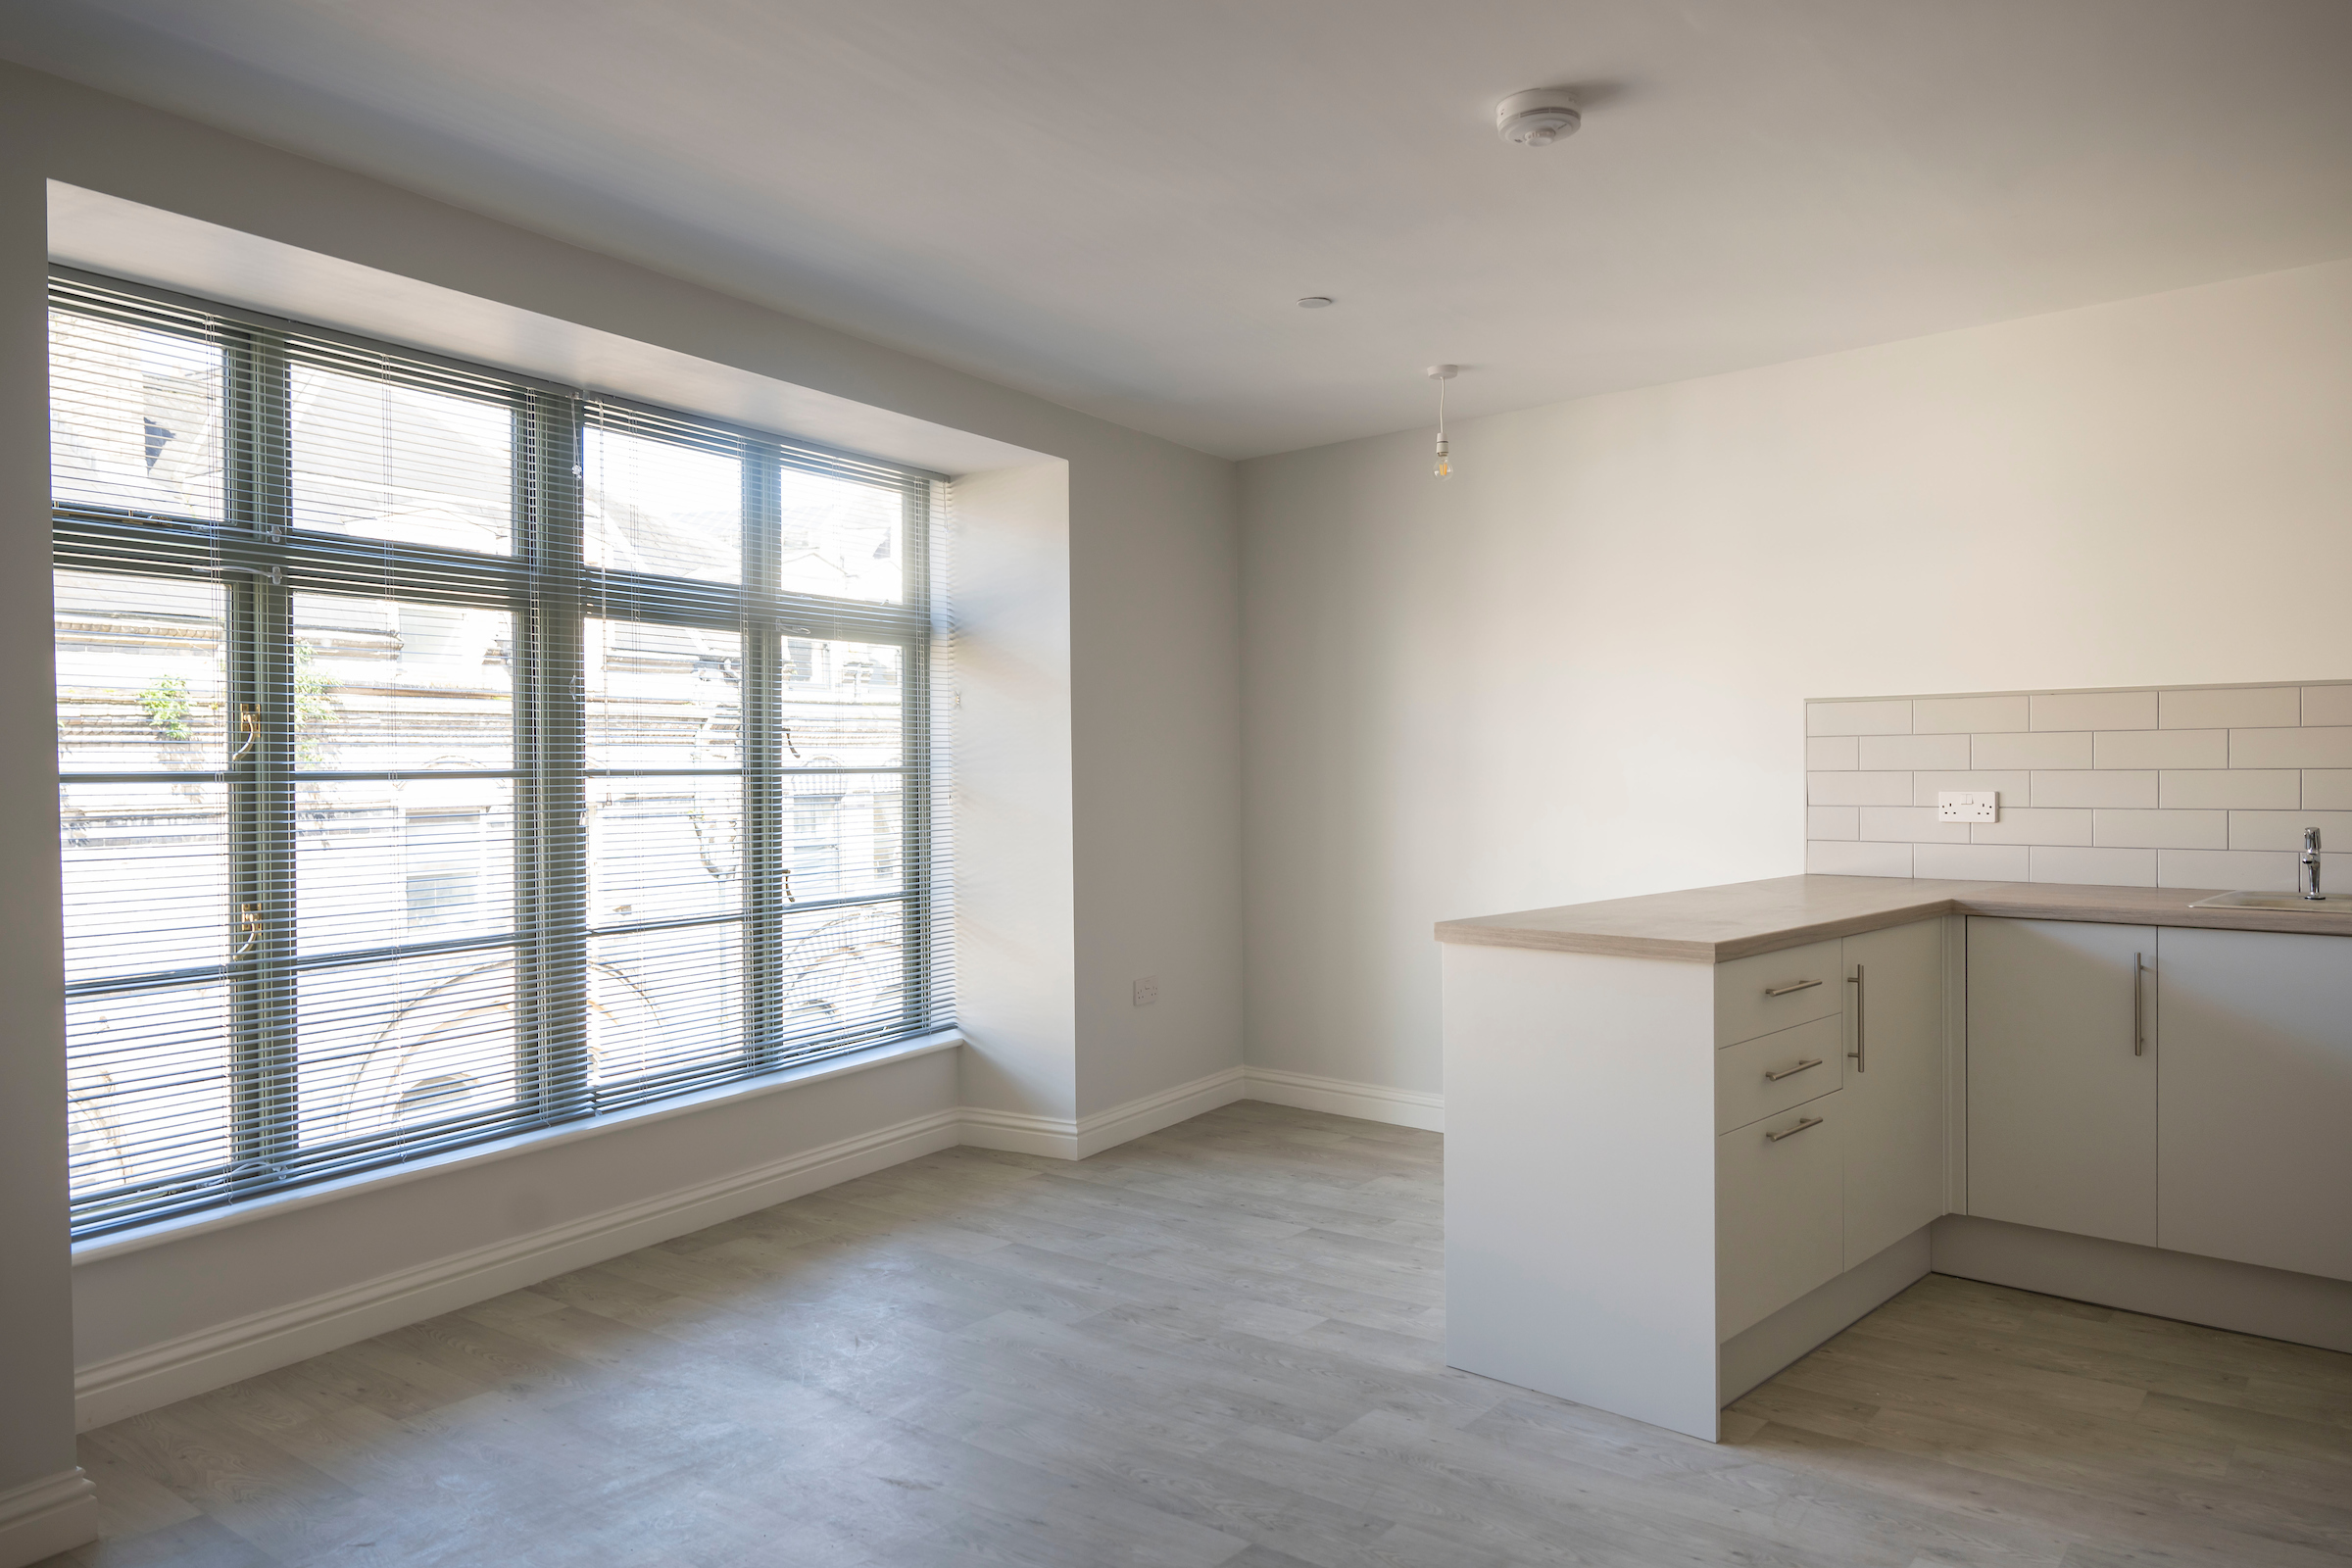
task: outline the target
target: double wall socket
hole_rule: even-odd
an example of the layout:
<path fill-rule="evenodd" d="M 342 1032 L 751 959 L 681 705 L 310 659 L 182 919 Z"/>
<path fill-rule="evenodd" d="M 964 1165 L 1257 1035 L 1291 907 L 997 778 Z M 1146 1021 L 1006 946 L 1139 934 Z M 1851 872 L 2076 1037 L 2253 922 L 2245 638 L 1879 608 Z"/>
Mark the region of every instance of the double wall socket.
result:
<path fill-rule="evenodd" d="M 1939 822 L 1993 822 L 1997 820 L 1997 791 L 1955 791 L 1936 793 L 1937 818 Z"/>

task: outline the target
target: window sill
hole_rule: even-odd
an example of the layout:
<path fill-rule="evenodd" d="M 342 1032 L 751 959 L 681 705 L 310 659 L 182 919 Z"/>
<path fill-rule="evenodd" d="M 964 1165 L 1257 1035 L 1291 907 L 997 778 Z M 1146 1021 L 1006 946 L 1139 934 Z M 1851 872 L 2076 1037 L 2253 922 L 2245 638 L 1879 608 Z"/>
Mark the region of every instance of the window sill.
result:
<path fill-rule="evenodd" d="M 73 1262 L 77 1266 L 345 1198 L 351 1195 L 487 1163 L 786 1090 L 794 1089 L 959 1047 L 964 1038 L 958 1030 L 948 1029 L 632 1108 L 554 1129 L 519 1134 L 511 1138 L 194 1214 L 74 1244 Z"/>

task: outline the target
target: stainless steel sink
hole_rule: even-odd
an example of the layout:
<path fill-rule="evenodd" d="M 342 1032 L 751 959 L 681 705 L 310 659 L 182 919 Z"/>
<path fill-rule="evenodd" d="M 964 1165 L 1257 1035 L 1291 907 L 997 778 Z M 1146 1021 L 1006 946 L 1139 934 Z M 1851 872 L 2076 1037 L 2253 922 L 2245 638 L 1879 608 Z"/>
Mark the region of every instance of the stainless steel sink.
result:
<path fill-rule="evenodd" d="M 2342 894 L 2315 899 L 2307 899 L 2293 893 L 2231 891 L 2193 902 L 2190 907 L 2225 907 L 2300 910 L 2314 912 L 2352 913 L 2352 896 Z"/>

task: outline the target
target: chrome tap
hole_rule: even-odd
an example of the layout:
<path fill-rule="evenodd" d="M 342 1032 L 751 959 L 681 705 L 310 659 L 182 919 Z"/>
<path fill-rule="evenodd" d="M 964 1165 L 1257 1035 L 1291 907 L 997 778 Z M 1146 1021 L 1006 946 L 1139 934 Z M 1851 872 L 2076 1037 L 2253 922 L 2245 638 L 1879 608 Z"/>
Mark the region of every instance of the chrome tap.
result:
<path fill-rule="evenodd" d="M 2299 857 L 2301 888 L 2301 895 L 2305 900 L 2324 901 L 2326 896 L 2321 892 L 2322 863 L 2321 849 L 2321 830 L 2315 826 L 2305 829 L 2303 848 Z"/>

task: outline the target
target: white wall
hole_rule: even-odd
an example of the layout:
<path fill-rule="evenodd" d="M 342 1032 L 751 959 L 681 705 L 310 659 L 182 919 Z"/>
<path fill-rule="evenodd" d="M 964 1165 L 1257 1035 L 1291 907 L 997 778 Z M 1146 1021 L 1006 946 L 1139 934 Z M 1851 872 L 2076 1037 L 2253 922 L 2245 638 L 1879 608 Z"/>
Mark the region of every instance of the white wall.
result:
<path fill-rule="evenodd" d="M 1240 1064 L 1238 556 L 1231 465 L 721 294 L 36 73 L 0 67 L 0 466 L 12 569 L 0 575 L 0 611 L 16 672 L 0 710 L 0 843 L 14 902 L 0 974 L 12 1001 L 0 1036 L 0 1492 L 67 1461 L 65 1266 L 58 1182 L 63 1131 L 54 895 L 55 826 L 46 684 L 45 466 L 38 303 L 44 178 L 551 319 L 766 381 L 843 418 L 868 410 L 875 429 L 920 424 L 1038 455 L 1021 478 L 974 476 L 970 497 L 985 523 L 990 491 L 1023 487 L 1050 502 L 1039 535 L 993 539 L 1012 556 L 1042 548 L 1051 581 L 973 599 L 963 648 L 985 669 L 991 641 L 1015 660 L 1044 651 L 1028 691 L 1000 690 L 958 716 L 973 757 L 1058 781 L 1042 808 L 958 824 L 965 849 L 993 860 L 1046 945 L 1020 951 L 1014 975 L 972 954 L 961 970 L 975 981 L 974 1071 L 984 1102 L 1062 1128 L 1110 1100 L 1160 1094 Z M 530 1236 L 566 1212 L 563 1164 L 511 1159 L 466 1181 L 394 1187 L 387 1244 L 307 1251 L 296 1231 L 243 1228 L 76 1270 L 75 1306 L 91 1358 L 114 1361 L 300 1296 L 314 1298 L 449 1239 L 452 1251 Z M 692 1160 L 658 1140 L 613 1149 L 614 1168 L 587 1197 L 612 1205 L 710 1177 L 712 1158 L 744 1172 L 955 1103 L 954 1076 L 936 1063 L 868 1074 L 906 1093 L 823 1088 L 822 1114 L 759 1110 L 727 1123 Z M 1154 969 L 1173 979 L 1155 1029 L 1135 1027 L 1101 1002 Z M 176 1288 L 228 1270 L 232 1287 Z"/>
<path fill-rule="evenodd" d="M 1432 479 L 1426 431 L 1250 461 L 1243 466 L 1249 1063 L 1426 1091 L 1438 1086 L 1435 920 L 1800 871 L 1803 836 L 1802 699 L 1900 693 L 2342 679 L 2352 675 L 2352 264 L 2336 264 L 1473 421 L 1453 430 L 1456 477 Z"/>
<path fill-rule="evenodd" d="M 95 1512 L 74 1461 L 65 1166 L 67 1141 L 54 755 L 54 690 L 48 592 L 45 269 L 45 187 L 36 161 L 0 158 L 0 597 L 14 590 L 25 599 L 0 614 L 0 1564 L 30 1561 L 74 1544 L 95 1530 Z M 0 86 L 0 147 L 38 147 L 42 126 Z"/>

